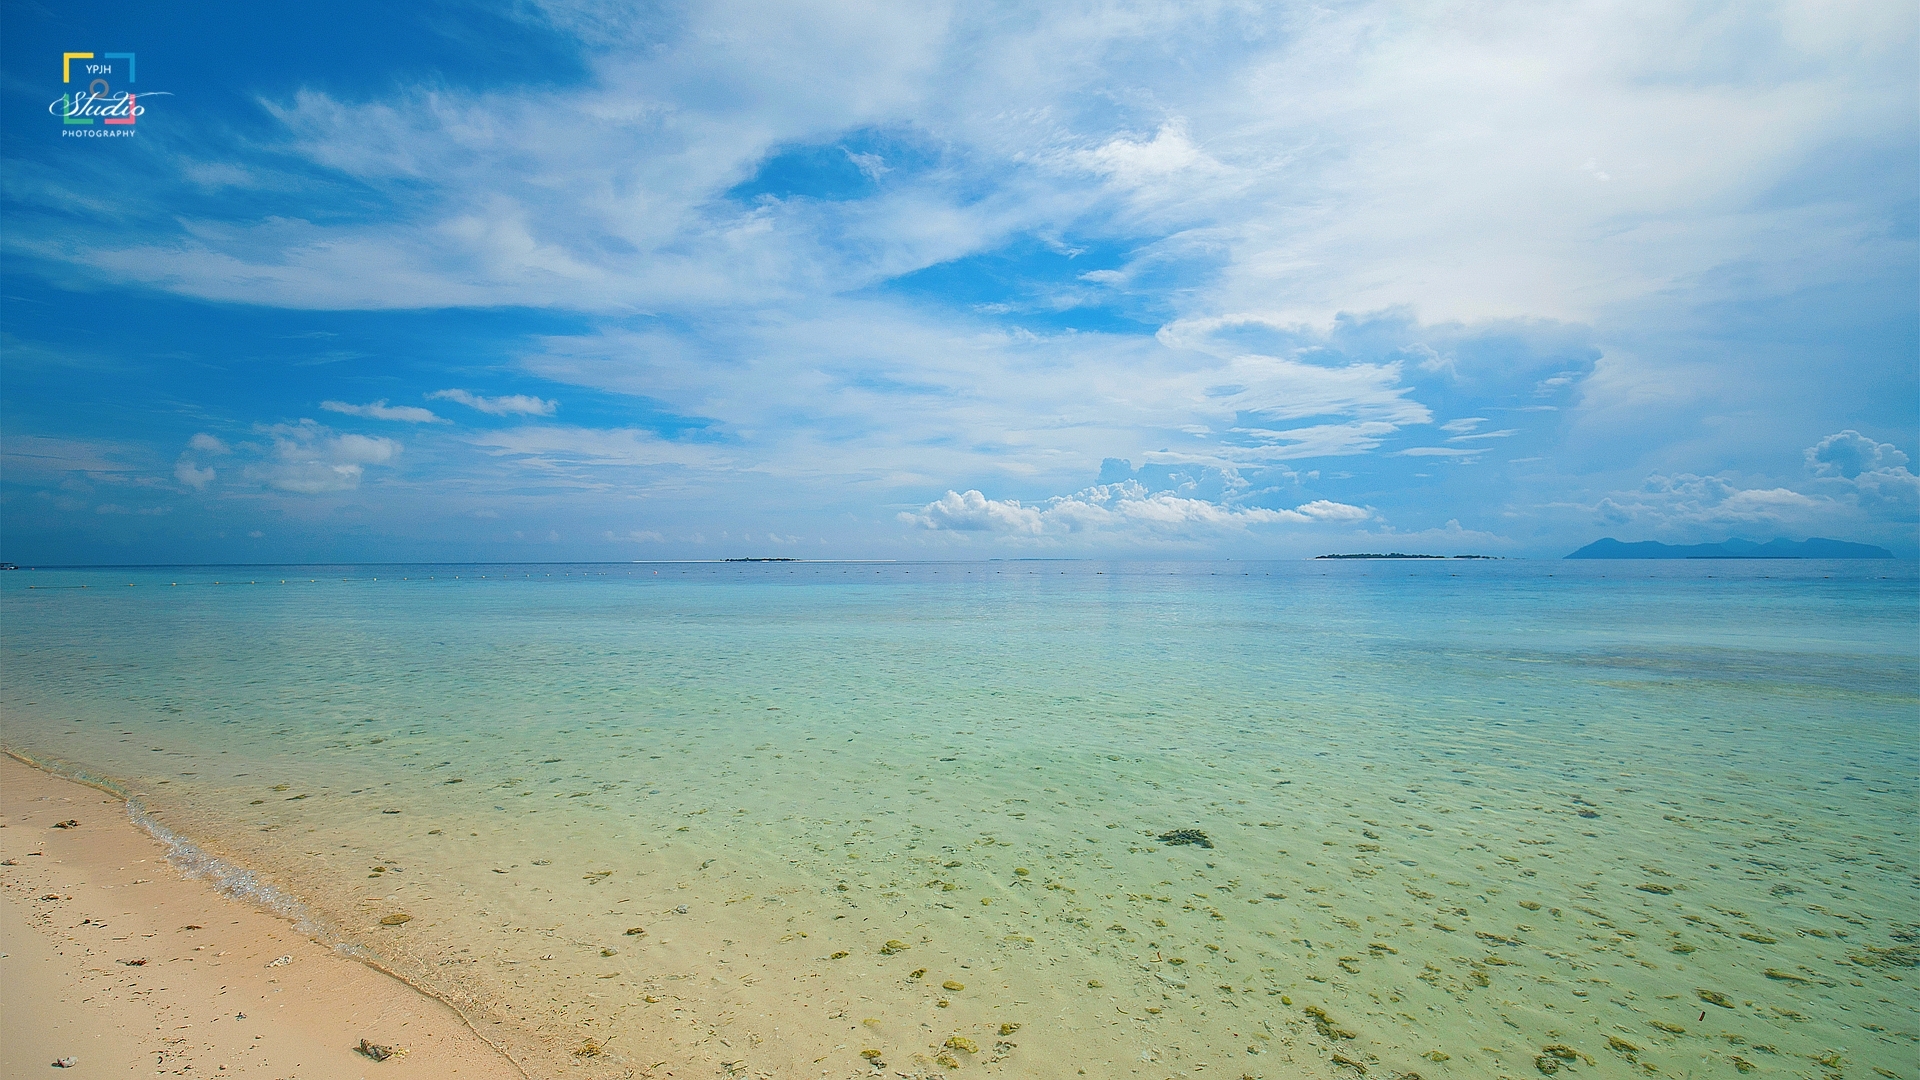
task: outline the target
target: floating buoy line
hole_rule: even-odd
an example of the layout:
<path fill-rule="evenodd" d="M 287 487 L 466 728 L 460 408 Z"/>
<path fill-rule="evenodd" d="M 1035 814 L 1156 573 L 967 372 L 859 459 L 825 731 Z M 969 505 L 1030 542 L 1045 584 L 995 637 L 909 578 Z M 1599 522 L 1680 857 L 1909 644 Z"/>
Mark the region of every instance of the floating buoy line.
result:
<path fill-rule="evenodd" d="M 258 580 L 251 579 L 246 581 L 230 580 L 147 583 L 150 587 L 177 587 L 294 584 L 303 583 L 297 579 Z M 493 580 L 505 582 L 516 579 L 511 574 L 482 575 L 450 575 L 448 580 Z M 27 591 L 77 590 L 94 588 L 92 584 L 71 585 L 27 585 Z M 430 582 L 440 580 L 436 574 L 421 578 L 406 576 L 387 579 L 390 584 L 395 581 L 408 582 Z M 364 578 L 340 578 L 339 583 L 372 583 L 382 581 L 380 577 Z M 562 577 L 577 576 L 584 578 L 613 576 L 607 572 L 597 573 L 583 572 L 577 575 L 568 571 L 562 573 Z M 141 582 L 125 582 L 123 587 L 132 588 L 143 587 Z M 518 580 L 533 580 L 537 575 L 523 573 Z M 323 579 L 306 579 L 304 583 L 319 584 Z M 552 573 L 542 573 L 539 577 L 550 578 Z M 633 576 L 633 571 L 628 571 L 625 576 Z"/>

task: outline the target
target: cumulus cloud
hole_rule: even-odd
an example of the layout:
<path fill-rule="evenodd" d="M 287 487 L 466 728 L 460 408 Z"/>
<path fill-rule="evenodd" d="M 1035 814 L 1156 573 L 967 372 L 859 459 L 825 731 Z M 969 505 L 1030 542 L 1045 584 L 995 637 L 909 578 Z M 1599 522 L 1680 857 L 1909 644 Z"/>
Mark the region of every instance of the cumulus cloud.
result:
<path fill-rule="evenodd" d="M 970 490 L 962 494 L 950 490 L 943 497 L 928 504 L 916 513 L 903 512 L 898 516 L 903 522 L 929 529 L 971 532 L 1014 532 L 1038 535 L 1044 531 L 1044 519 L 1040 510 L 1023 506 L 1016 500 L 1004 501 L 987 499 L 979 490 Z"/>
<path fill-rule="evenodd" d="M 462 389 L 447 389 L 432 392 L 427 395 L 428 399 L 449 400 L 488 414 L 498 416 L 522 415 L 533 416 L 550 416 L 556 411 L 558 402 L 527 395 L 512 395 L 492 397 L 479 396 Z"/>
<path fill-rule="evenodd" d="M 1892 444 L 1879 443 L 1850 428 L 1824 438 L 1804 452 L 1808 467 L 1818 476 L 1838 476 L 1852 480 L 1867 472 L 1905 472 L 1909 457 Z"/>
<path fill-rule="evenodd" d="M 179 456 L 174 466 L 173 475 L 180 484 L 198 491 L 205 491 L 215 480 L 217 475 L 215 469 L 210 466 L 200 467 L 193 452 L 216 455 L 229 455 L 233 450 L 223 441 L 210 433 L 201 432 L 194 435 L 188 440 L 187 447 Z"/>
<path fill-rule="evenodd" d="M 1681 473 L 1651 475 L 1637 492 L 1616 492 L 1600 500 L 1595 509 L 1602 522 L 1617 525 L 1638 523 L 1664 529 L 1679 525 L 1777 525 L 1810 517 L 1812 513 L 1831 506 L 1832 499 L 1809 496 L 1784 487 L 1745 488 L 1729 477 Z"/>
<path fill-rule="evenodd" d="M 1317 500 L 1289 509 L 1230 506 L 1167 492 L 1151 492 L 1136 480 L 1118 483 L 1098 485 L 1029 506 L 1017 500 L 992 500 L 979 491 L 949 492 L 915 512 L 903 512 L 897 516 L 904 523 L 921 529 L 1030 538 L 1098 533 L 1131 533 L 1147 538 L 1179 538 L 1228 530 L 1243 530 L 1255 525 L 1355 523 L 1371 518 L 1370 510 L 1326 500 Z"/>
<path fill-rule="evenodd" d="M 211 467 L 197 467 L 189 457 L 183 454 L 174 466 L 174 476 L 181 483 L 196 490 L 204 490 L 216 479 L 216 471 Z"/>
<path fill-rule="evenodd" d="M 333 400 L 323 401 L 320 407 L 327 411 L 372 419 L 418 423 L 450 423 L 428 409 L 412 406 L 390 406 L 385 398 L 368 404 L 354 404 Z"/>
<path fill-rule="evenodd" d="M 1907 469 L 1908 456 L 1892 444 L 1881 443 L 1850 429 L 1827 436 L 1803 451 L 1810 479 L 1793 486 L 1777 482 L 1745 480 L 1731 474 L 1701 475 L 1684 472 L 1652 475 L 1636 490 L 1612 491 L 1589 507 L 1596 524 L 1673 537 L 1716 537 L 1738 529 L 1760 532 L 1839 535 L 1857 533 L 1890 539 L 1909 536 L 1915 512 L 1920 509 L 1920 479 Z"/>
<path fill-rule="evenodd" d="M 263 460 L 245 467 L 244 476 L 273 489 L 296 494 L 328 494 L 354 490 L 360 485 L 366 466 L 391 463 L 401 450 L 401 444 L 391 439 L 353 434 L 337 434 L 309 419 L 298 423 L 267 426 L 260 430 L 272 440 Z"/>
<path fill-rule="evenodd" d="M 1825 437 L 1804 452 L 1808 469 L 1814 473 L 1822 487 L 1840 492 L 1843 497 L 1851 498 L 1863 511 L 1897 520 L 1911 521 L 1916 510 L 1920 510 L 1920 478 L 1908 469 L 1909 456 L 1892 444 L 1878 442 L 1850 429 Z"/>

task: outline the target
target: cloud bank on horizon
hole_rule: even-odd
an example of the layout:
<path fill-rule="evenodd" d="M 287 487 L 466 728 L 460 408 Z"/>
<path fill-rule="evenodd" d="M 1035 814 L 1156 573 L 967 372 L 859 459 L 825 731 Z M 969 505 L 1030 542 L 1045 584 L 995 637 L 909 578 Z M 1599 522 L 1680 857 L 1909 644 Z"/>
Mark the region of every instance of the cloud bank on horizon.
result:
<path fill-rule="evenodd" d="M 1289 556 L 1379 546 L 1560 555 L 1600 535 L 1679 542 L 1826 534 L 1920 555 L 1920 125 L 1912 67 L 1920 16 L 1907 2 L 1621 5 L 1574 2 L 1440 7 L 1379 2 L 1024 5 L 550 3 L 162 12 L 88 3 L 11 15 L 4 49 L 4 417 L 0 543 L 19 562 L 692 557 L 768 553 L 845 557 L 1022 554 Z M 131 138 L 76 139 L 47 108 L 61 92 L 60 55 L 105 36 L 139 55 L 139 89 L 158 95 Z"/>

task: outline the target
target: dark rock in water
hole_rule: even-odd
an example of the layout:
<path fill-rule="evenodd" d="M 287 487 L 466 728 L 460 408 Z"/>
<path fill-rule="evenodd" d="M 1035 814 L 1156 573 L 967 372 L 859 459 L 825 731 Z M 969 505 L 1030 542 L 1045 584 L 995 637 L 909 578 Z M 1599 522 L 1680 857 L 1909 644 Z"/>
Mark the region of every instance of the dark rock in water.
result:
<path fill-rule="evenodd" d="M 1210 849 L 1214 846 L 1205 832 L 1193 829 L 1177 829 L 1159 835 L 1157 839 L 1161 842 L 1171 845 L 1195 845 Z"/>

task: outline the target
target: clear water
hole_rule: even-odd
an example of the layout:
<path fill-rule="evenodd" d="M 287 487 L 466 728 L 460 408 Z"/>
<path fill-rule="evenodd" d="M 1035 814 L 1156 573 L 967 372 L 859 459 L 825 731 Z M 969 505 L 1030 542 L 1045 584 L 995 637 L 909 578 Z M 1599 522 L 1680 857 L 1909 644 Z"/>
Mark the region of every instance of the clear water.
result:
<path fill-rule="evenodd" d="M 895 1076 L 970 1070 L 1012 1076 L 1540 1076 L 1920 1076 L 1920 890 L 1914 836 L 1920 769 L 1920 582 L 1911 563 L 1448 563 L 1051 563 L 382 567 L 25 571 L 0 576 L 3 741 L 25 755 L 121 780 L 163 824 L 304 903 L 315 922 L 454 1004 L 541 1075 L 628 1075 Z M 1177 828 L 1203 831 L 1212 847 L 1159 841 Z"/>

